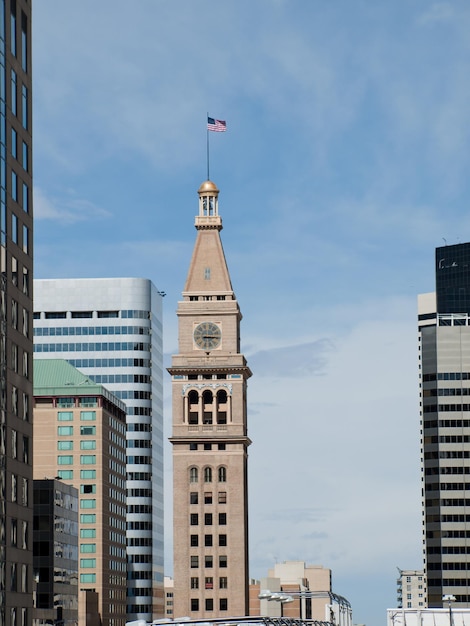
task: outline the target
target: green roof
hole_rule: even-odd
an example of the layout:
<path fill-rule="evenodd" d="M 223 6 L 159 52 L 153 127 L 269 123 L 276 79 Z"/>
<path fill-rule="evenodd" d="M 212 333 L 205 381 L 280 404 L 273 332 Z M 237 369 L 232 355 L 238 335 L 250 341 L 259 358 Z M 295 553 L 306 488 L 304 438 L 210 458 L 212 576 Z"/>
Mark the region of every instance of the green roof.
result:
<path fill-rule="evenodd" d="M 75 395 L 86 396 L 104 396 L 123 411 L 127 410 L 124 403 L 104 387 L 96 383 L 89 377 L 81 372 L 64 359 L 33 359 L 33 366 L 34 396 L 71 396 Z"/>

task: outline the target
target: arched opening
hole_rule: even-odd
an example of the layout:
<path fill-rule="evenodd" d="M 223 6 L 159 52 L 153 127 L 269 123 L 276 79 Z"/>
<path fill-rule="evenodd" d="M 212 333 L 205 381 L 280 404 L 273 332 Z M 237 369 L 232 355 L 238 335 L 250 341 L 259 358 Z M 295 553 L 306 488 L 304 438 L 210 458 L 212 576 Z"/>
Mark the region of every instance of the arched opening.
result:
<path fill-rule="evenodd" d="M 209 390 L 205 390 L 202 395 L 203 405 L 203 424 L 213 424 L 213 393 Z"/>
<path fill-rule="evenodd" d="M 198 481 L 198 468 L 196 467 L 191 467 L 189 471 L 189 475 L 190 483 L 197 483 Z"/>
<path fill-rule="evenodd" d="M 227 424 L 228 401 L 227 392 L 224 390 L 219 390 L 217 393 L 217 424 Z"/>
<path fill-rule="evenodd" d="M 198 424 L 199 402 L 199 393 L 195 390 L 191 390 L 188 395 L 188 422 L 190 425 L 194 425 Z"/>
<path fill-rule="evenodd" d="M 221 482 L 226 482 L 227 471 L 226 468 L 227 467 L 221 466 L 218 469 L 218 481 Z"/>
<path fill-rule="evenodd" d="M 212 482 L 212 468 L 210 467 L 205 467 L 204 470 L 204 482 L 208 483 Z"/>

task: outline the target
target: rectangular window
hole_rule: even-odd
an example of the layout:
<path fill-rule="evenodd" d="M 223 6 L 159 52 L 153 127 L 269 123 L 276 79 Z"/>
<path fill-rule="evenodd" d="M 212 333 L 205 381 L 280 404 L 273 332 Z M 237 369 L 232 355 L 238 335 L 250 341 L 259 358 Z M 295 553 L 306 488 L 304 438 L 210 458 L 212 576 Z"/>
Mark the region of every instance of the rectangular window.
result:
<path fill-rule="evenodd" d="M 219 556 L 219 567 L 222 568 L 227 568 L 227 556 L 221 556 L 223 555 Z"/>
<path fill-rule="evenodd" d="M 91 528 L 89 529 L 80 529 L 80 538 L 95 538 L 96 536 L 96 529 Z"/>
<path fill-rule="evenodd" d="M 17 153 L 18 155 L 17 148 L 18 142 L 17 137 L 17 133 L 16 131 L 13 127 L 11 130 L 11 153 L 14 158 L 17 159 Z"/>
<path fill-rule="evenodd" d="M 80 434 L 83 435 L 95 435 L 96 433 L 96 426 L 81 426 L 80 429 Z"/>
<path fill-rule="evenodd" d="M 85 543 L 87 544 L 80 544 L 80 553 L 96 553 L 96 544 L 94 543 L 89 543 L 91 544 Z"/>
<path fill-rule="evenodd" d="M 73 435 L 73 426 L 59 426 L 57 430 L 58 437 L 59 436 L 67 436 Z"/>
<path fill-rule="evenodd" d="M 190 559 L 190 567 L 193 568 L 198 568 L 199 566 L 199 561 L 198 556 L 191 556 Z"/>
<path fill-rule="evenodd" d="M 228 609 L 228 599 L 226 598 L 220 598 L 219 601 L 219 609 L 222 611 L 227 611 Z"/>
<path fill-rule="evenodd" d="M 96 522 L 96 514 L 80 514 L 80 523 L 90 523 L 95 524 Z"/>
<path fill-rule="evenodd" d="M 21 63 L 23 71 L 27 73 L 28 67 L 28 62 L 27 29 L 27 17 L 23 11 L 21 14 Z"/>
<path fill-rule="evenodd" d="M 204 557 L 205 561 L 205 567 L 208 568 L 212 568 L 213 566 L 213 557 L 208 555 Z"/>
<path fill-rule="evenodd" d="M 196 492 L 191 492 L 190 495 L 190 504 L 198 504 L 198 493 Z"/>
<path fill-rule="evenodd" d="M 204 503 L 207 504 L 212 504 L 212 493 L 210 492 L 205 492 L 204 495 Z"/>
<path fill-rule="evenodd" d="M 211 513 L 205 513 L 204 516 L 204 524 L 207 525 L 212 525 L 213 521 L 213 517 Z"/>
<path fill-rule="evenodd" d="M 96 411 L 81 411 L 80 414 L 80 420 L 85 421 L 95 421 L 96 419 Z"/>
<path fill-rule="evenodd" d="M 12 212 L 11 223 L 11 238 L 13 243 L 18 244 L 18 220 L 17 216 L 13 213 Z M 12 177 L 14 177 L 13 176 L 13 172 L 12 173 Z M 14 179 L 12 178 L 12 183 Z"/>
<path fill-rule="evenodd" d="M 29 156 L 28 145 L 23 140 L 22 145 L 22 163 L 23 169 L 27 172 L 28 172 L 29 166 Z"/>
<path fill-rule="evenodd" d="M 219 578 L 219 588 L 222 589 L 227 589 L 228 587 L 228 578 L 224 576 Z"/>
<path fill-rule="evenodd" d="M 199 611 L 199 599 L 196 599 L 192 598 L 191 601 L 191 611 Z"/>
<path fill-rule="evenodd" d="M 80 567 L 83 568 L 96 568 L 96 559 L 94 558 L 90 558 L 88 559 L 80 559 Z"/>
<path fill-rule="evenodd" d="M 74 407 L 75 402 L 73 397 L 62 397 L 57 399 L 57 406 L 60 408 Z M 72 419 L 74 418 L 69 418 Z"/>
<path fill-rule="evenodd" d="M 198 535 L 194 534 L 191 534 L 190 537 L 190 546 L 193 547 L 197 547 L 199 544 L 198 539 Z"/>
<path fill-rule="evenodd" d="M 205 547 L 212 547 L 213 543 L 213 539 L 212 535 L 208 534 L 207 533 L 204 537 L 204 543 Z"/>
<path fill-rule="evenodd" d="M 68 412 L 70 411 L 65 412 L 63 411 L 59 411 L 58 414 L 58 418 L 57 416 L 58 421 L 73 421 L 73 412 Z"/>
<path fill-rule="evenodd" d="M 96 499 L 83 499 L 81 500 L 80 501 L 80 508 L 83 509 L 95 509 L 96 507 Z"/>
<path fill-rule="evenodd" d="M 57 457 L 57 461 L 58 465 L 72 465 L 73 463 L 73 456 L 71 455 L 60 455 Z"/>
<path fill-rule="evenodd" d="M 227 535 L 225 534 L 219 534 L 219 546 L 227 546 Z"/>
<path fill-rule="evenodd" d="M 69 480 L 73 479 L 73 470 L 59 470 L 58 473 L 59 478 L 63 480 Z"/>
<path fill-rule="evenodd" d="M 85 494 L 96 493 L 96 485 L 94 484 L 87 484 L 85 485 L 81 485 L 80 488 L 80 492 L 81 494 Z"/>
<path fill-rule="evenodd" d="M 12 68 L 11 73 L 11 105 L 12 115 L 17 116 L 17 75 L 16 73 Z"/>
<path fill-rule="evenodd" d="M 191 589 L 198 589 L 199 587 L 199 578 L 197 577 L 191 577 L 190 585 Z"/>
<path fill-rule="evenodd" d="M 198 525 L 198 514 L 190 514 L 190 525 L 194 526 L 197 525 Z"/>
<path fill-rule="evenodd" d="M 206 611 L 212 611 L 213 609 L 213 599 L 211 598 L 206 598 L 205 601 L 205 607 Z"/>
<path fill-rule="evenodd" d="M 96 477 L 96 470 L 80 470 L 80 478 L 83 479 L 95 479 Z"/>
<path fill-rule="evenodd" d="M 84 440 L 80 441 L 80 449 L 83 450 L 95 450 L 96 448 L 96 441 L 94 440 Z"/>
<path fill-rule="evenodd" d="M 16 57 L 17 53 L 17 46 L 16 23 L 16 0 L 11 0 L 10 27 L 10 39 L 11 39 L 10 43 L 11 51 L 12 55 Z"/>
<path fill-rule="evenodd" d="M 23 182 L 22 187 L 22 206 L 23 210 L 27 213 L 29 213 L 29 189 L 27 184 Z"/>
<path fill-rule="evenodd" d="M 57 444 L 57 449 L 60 450 L 73 450 L 73 441 L 69 440 L 70 441 L 58 441 Z"/>
<path fill-rule="evenodd" d="M 92 573 L 88 574 L 80 574 L 80 583 L 96 583 L 96 574 Z"/>
<path fill-rule="evenodd" d="M 213 589 L 213 577 L 205 577 L 205 589 Z"/>
<path fill-rule="evenodd" d="M 80 458 L 80 463 L 83 464 L 96 464 L 96 455 L 81 455 Z"/>
<path fill-rule="evenodd" d="M 22 232 L 23 230 L 23 245 L 22 249 L 25 254 L 29 254 L 29 230 L 27 226 L 23 224 Z"/>
<path fill-rule="evenodd" d="M 11 172 L 11 195 L 12 199 L 16 202 L 18 201 L 18 178 L 16 173 L 13 169 Z"/>
<path fill-rule="evenodd" d="M 219 513 L 219 525 L 225 525 L 227 524 L 226 517 L 226 513 Z"/>
<path fill-rule="evenodd" d="M 23 128 L 27 130 L 29 125 L 28 124 L 28 90 L 27 86 L 23 84 L 22 87 L 22 122 Z"/>

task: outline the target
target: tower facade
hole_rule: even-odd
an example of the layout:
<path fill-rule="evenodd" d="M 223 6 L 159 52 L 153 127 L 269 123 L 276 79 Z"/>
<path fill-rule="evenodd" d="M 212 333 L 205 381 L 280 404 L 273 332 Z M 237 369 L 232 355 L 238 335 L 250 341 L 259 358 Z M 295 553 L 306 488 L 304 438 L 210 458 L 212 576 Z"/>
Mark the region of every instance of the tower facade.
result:
<path fill-rule="evenodd" d="M 33 560 L 32 543 L 33 508 L 32 473 L 32 293 L 33 249 L 32 179 L 31 34 L 31 0 L 0 0 L 0 166 L 0 396 L 0 624 L 22 626 L 31 625 Z"/>
<path fill-rule="evenodd" d="M 436 248 L 436 293 L 420 295 L 418 303 L 420 358 L 421 433 L 423 514 L 423 535 L 425 574 L 427 578 L 427 607 L 432 608 L 447 606 L 444 596 L 454 597 L 453 603 L 461 607 L 470 607 L 470 378 L 470 243 Z"/>
<path fill-rule="evenodd" d="M 178 354 L 173 356 L 169 371 L 172 377 L 173 413 L 173 427 L 171 441 L 173 449 L 174 506 L 174 618 L 187 615 L 193 618 L 223 617 L 229 615 L 248 615 L 248 516 L 247 493 L 247 449 L 251 442 L 247 435 L 247 414 L 246 395 L 247 381 L 251 374 L 240 348 L 240 322 L 242 317 L 232 286 L 220 237 L 222 222 L 218 209 L 218 189 L 212 181 L 206 181 L 199 189 L 199 212 L 195 221 L 197 237 L 183 294 L 177 310 L 179 329 Z"/>
<path fill-rule="evenodd" d="M 95 383 L 102 384 L 126 404 L 127 422 L 127 568 L 127 621 L 141 619 L 149 621 L 164 615 L 163 580 L 163 414 L 162 297 L 150 280 L 141 278 L 99 278 L 95 279 L 51 279 L 34 281 L 35 294 L 34 331 L 36 356 L 42 359 L 64 359 L 91 378 Z"/>

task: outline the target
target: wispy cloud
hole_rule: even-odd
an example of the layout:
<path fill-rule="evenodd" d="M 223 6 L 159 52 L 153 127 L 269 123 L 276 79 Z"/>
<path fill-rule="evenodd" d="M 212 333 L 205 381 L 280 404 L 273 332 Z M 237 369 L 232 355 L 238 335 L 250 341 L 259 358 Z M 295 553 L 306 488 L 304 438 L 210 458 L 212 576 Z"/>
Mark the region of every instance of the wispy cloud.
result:
<path fill-rule="evenodd" d="M 97 206 L 91 201 L 78 197 L 76 193 L 71 191 L 66 195 L 59 197 L 48 197 L 41 188 L 35 187 L 34 192 L 34 202 L 35 218 L 39 220 L 52 220 L 58 222 L 71 224 L 84 221 L 106 219 L 112 216 L 111 212 L 107 210 Z"/>

